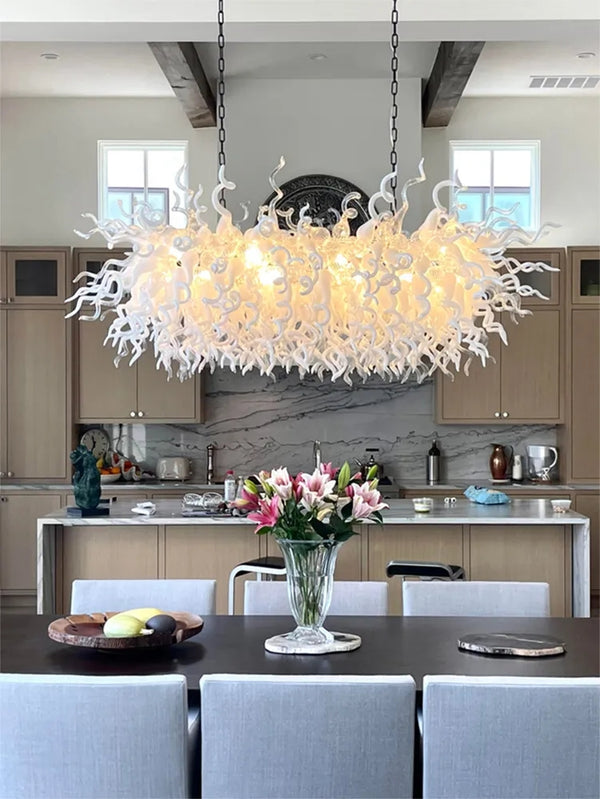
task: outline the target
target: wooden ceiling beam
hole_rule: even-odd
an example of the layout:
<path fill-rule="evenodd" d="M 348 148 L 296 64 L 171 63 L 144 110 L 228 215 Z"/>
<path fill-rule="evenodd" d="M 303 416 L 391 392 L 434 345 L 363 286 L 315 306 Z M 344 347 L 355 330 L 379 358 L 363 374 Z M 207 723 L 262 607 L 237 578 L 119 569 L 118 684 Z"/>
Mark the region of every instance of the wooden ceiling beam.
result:
<path fill-rule="evenodd" d="M 422 96 L 422 119 L 424 127 L 446 127 L 449 123 L 485 43 L 481 41 L 462 41 L 458 42 L 441 42 L 431 73 Z"/>
<path fill-rule="evenodd" d="M 208 81 L 194 44 L 189 42 L 148 42 L 150 47 L 156 59 L 182 106 L 193 128 L 211 127 L 216 125 L 216 107 L 215 98 Z"/>

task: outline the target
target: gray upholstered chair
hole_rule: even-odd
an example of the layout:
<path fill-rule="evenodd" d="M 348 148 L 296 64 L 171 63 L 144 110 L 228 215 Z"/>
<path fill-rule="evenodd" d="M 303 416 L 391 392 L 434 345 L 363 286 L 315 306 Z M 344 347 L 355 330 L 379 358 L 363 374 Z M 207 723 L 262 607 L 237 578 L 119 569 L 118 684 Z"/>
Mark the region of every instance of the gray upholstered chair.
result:
<path fill-rule="evenodd" d="M 404 581 L 403 586 L 403 613 L 408 616 L 476 616 L 541 617 L 549 616 L 550 607 L 549 594 L 549 587 L 548 583 L 477 581 Z"/>
<path fill-rule="evenodd" d="M 328 615 L 379 616 L 387 615 L 388 607 L 388 586 L 387 582 L 349 581 L 335 581 Z M 291 615 L 286 581 L 246 581 L 244 588 L 244 614 L 249 615 Z"/>
<path fill-rule="evenodd" d="M 597 798 L 600 794 L 600 678 L 461 677 L 455 676 L 426 676 L 424 680 L 423 793 L 424 798 L 499 799 Z"/>
<path fill-rule="evenodd" d="M 202 799 L 243 799 L 247 797 L 310 799 L 359 797 L 411 797 L 413 786 L 415 683 L 411 676 L 323 676 L 207 675 L 201 678 Z"/>
<path fill-rule="evenodd" d="M 202 615 L 215 614 L 216 580 L 183 579 L 124 580 L 74 580 L 72 584 L 71 603 L 70 613 L 81 613 L 121 611 L 138 607 L 156 607 L 162 610 L 181 611 Z"/>
<path fill-rule="evenodd" d="M 0 707 L 2 746 L 2 758 L 0 770 L 0 796 L 73 799 L 112 799 L 186 797 L 189 791 L 188 765 L 187 692 L 186 679 L 180 675 L 101 677 L 58 675 L 0 674 Z"/>

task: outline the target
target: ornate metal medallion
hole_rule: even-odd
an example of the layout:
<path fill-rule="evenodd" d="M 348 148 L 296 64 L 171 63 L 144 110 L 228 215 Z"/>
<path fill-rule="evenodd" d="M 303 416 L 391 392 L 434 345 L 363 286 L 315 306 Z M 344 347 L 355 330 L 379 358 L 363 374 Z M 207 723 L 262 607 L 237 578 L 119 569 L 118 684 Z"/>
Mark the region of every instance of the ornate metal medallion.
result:
<path fill-rule="evenodd" d="M 291 217 L 295 225 L 298 221 L 300 210 L 308 204 L 308 214 L 313 220 L 313 224 L 321 225 L 329 229 L 337 222 L 341 214 L 342 201 L 346 195 L 352 192 L 360 193 L 360 198 L 349 205 L 357 210 L 357 216 L 349 222 L 352 233 L 355 234 L 358 227 L 369 219 L 368 210 L 369 198 L 360 188 L 348 181 L 334 176 L 316 174 L 299 176 L 281 185 L 283 196 L 277 204 L 277 209 L 281 211 L 291 208 L 295 211 Z M 287 227 L 285 218 L 281 216 L 279 225 L 282 229 Z M 268 204 L 274 197 L 274 192 L 266 199 L 264 204 Z"/>

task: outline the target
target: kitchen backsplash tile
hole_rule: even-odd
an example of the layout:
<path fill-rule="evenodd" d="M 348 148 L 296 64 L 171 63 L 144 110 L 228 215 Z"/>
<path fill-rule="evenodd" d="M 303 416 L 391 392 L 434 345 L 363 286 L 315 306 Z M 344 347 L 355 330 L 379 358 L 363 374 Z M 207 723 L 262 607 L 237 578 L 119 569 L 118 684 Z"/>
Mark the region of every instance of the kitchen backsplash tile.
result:
<path fill-rule="evenodd" d="M 350 387 L 342 383 L 326 383 L 312 377 L 301 382 L 297 373 L 279 376 L 276 382 L 253 371 L 245 375 L 220 370 L 205 376 L 205 425 L 123 425 L 119 442 L 119 425 L 106 425 L 115 446 L 128 456 L 152 471 L 159 456 L 184 456 L 192 459 L 193 479 L 204 479 L 206 471 L 206 445 L 216 442 L 215 475 L 220 480 L 227 469 L 233 469 L 236 474 L 250 474 L 264 468 L 285 465 L 293 472 L 313 468 L 313 440 L 321 440 L 323 460 L 338 463 L 354 457 L 363 458 L 366 447 L 378 447 L 386 475 L 398 482 L 424 479 L 426 453 L 434 436 L 438 438 L 442 455 L 442 480 L 479 480 L 489 478 L 488 465 L 492 441 L 512 445 L 516 452 L 524 452 L 527 443 L 556 444 L 556 427 L 543 425 L 496 426 L 436 425 L 433 419 L 433 382 L 397 384 L 375 379 Z"/>

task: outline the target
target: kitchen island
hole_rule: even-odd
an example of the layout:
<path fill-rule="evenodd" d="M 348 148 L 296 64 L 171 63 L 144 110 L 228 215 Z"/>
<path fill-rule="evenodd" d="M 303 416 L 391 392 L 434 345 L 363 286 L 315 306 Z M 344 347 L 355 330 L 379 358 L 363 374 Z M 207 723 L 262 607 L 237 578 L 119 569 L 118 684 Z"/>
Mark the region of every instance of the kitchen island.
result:
<path fill-rule="evenodd" d="M 415 513 L 411 500 L 390 500 L 382 525 L 357 524 L 357 533 L 340 550 L 335 578 L 342 580 L 385 580 L 385 565 L 392 559 L 435 561 L 463 565 L 469 580 L 518 580 L 547 581 L 550 585 L 552 616 L 590 616 L 590 557 L 589 518 L 575 512 L 553 513 L 549 499 L 515 499 L 508 505 L 477 505 L 463 498 L 448 506 L 439 498 L 430 513 Z M 124 500 L 112 504 L 109 517 L 69 517 L 64 509 L 37 520 L 37 608 L 39 613 L 68 613 L 72 579 L 108 579 L 205 578 L 217 580 L 217 613 L 226 613 L 228 572 L 238 563 L 261 556 L 280 554 L 276 543 L 271 537 L 253 535 L 254 523 L 239 517 L 182 517 L 180 500 L 156 500 L 157 514 L 147 517 L 131 513 L 131 503 Z M 401 580 L 393 577 L 390 583 L 390 614 L 401 614 Z"/>

